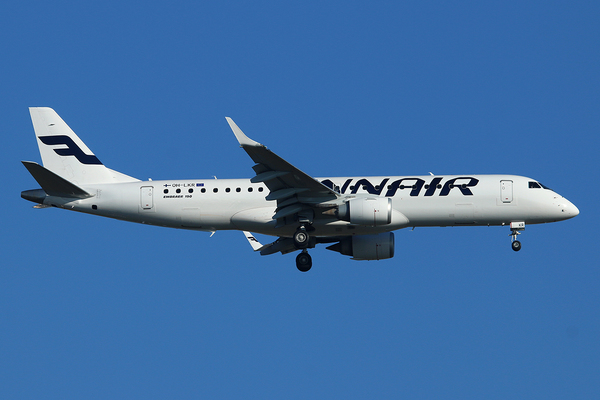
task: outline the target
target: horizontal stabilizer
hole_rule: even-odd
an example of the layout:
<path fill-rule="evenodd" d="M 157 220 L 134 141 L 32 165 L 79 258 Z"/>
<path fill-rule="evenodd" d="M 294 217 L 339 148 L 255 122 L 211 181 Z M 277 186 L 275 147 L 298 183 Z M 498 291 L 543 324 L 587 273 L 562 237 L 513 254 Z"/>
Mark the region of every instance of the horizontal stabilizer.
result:
<path fill-rule="evenodd" d="M 71 198 L 80 198 L 80 199 L 92 197 L 92 195 L 75 185 L 40 165 L 34 162 L 22 161 L 23 164 L 28 170 L 34 178 L 40 185 L 46 194 L 53 196 Z"/>

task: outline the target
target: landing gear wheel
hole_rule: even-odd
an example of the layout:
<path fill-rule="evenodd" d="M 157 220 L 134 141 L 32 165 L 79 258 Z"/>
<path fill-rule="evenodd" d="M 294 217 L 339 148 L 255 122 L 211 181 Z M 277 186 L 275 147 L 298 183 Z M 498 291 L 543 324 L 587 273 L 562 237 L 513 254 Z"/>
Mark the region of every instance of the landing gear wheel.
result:
<path fill-rule="evenodd" d="M 518 235 L 520 235 L 525 228 L 525 222 L 512 222 L 510 223 L 511 233 L 508 235 L 512 237 L 512 248 L 515 252 L 521 250 L 521 244 L 517 239 Z"/>
<path fill-rule="evenodd" d="M 512 248 L 514 251 L 518 251 L 521 250 L 521 245 L 520 241 L 516 240 L 512 242 Z"/>
<path fill-rule="evenodd" d="M 305 229 L 304 228 L 300 228 L 294 233 L 293 238 L 295 246 L 299 249 L 303 249 L 307 247 L 308 245 L 309 240 L 309 236 Z"/>
<path fill-rule="evenodd" d="M 312 257 L 306 251 L 300 252 L 296 258 L 296 265 L 299 271 L 304 272 L 306 272 L 310 270 L 312 266 Z"/>

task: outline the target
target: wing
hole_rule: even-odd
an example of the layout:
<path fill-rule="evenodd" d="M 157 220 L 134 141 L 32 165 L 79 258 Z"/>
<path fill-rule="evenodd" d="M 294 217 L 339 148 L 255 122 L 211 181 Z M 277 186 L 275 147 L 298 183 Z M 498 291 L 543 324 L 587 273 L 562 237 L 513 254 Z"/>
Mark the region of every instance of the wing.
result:
<path fill-rule="evenodd" d="M 267 200 L 277 200 L 277 210 L 272 219 L 278 220 L 278 226 L 304 219 L 308 222 L 312 222 L 315 209 L 331 208 L 340 202 L 341 195 L 300 170 L 268 149 L 263 145 L 247 137 L 230 117 L 226 117 L 227 121 L 241 146 L 248 154 L 256 164 L 253 168 L 257 175 L 251 179 L 252 183 L 264 183 L 268 188 L 270 192 L 266 197 Z M 290 218 L 297 215 L 298 219 Z"/>

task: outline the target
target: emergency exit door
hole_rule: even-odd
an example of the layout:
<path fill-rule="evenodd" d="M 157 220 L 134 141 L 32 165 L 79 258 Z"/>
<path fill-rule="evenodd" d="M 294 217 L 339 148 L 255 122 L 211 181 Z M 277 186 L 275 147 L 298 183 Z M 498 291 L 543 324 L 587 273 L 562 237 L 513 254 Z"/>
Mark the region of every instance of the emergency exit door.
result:
<path fill-rule="evenodd" d="M 141 206 L 142 210 L 151 210 L 153 207 L 153 187 L 151 186 L 145 186 L 141 187 Z"/>
<path fill-rule="evenodd" d="M 501 198 L 503 203 L 511 203 L 513 200 L 513 181 L 507 180 L 503 180 L 499 183 L 501 183 Z"/>

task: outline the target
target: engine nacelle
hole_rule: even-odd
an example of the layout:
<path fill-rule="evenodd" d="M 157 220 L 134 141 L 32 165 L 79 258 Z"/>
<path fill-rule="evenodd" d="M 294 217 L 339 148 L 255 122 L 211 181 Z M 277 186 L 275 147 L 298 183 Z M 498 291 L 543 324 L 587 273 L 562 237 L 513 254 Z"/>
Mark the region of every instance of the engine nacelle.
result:
<path fill-rule="evenodd" d="M 390 224 L 392 220 L 392 199 L 385 197 L 361 198 L 352 199 L 345 203 L 339 206 L 337 213 L 338 218 L 358 225 L 373 226 L 378 226 Z"/>
<path fill-rule="evenodd" d="M 394 234 L 391 232 L 369 235 L 358 235 L 345 238 L 338 243 L 328 247 L 326 249 L 339 252 L 344 255 L 352 256 L 354 260 L 375 260 L 388 259 L 394 257 Z"/>

